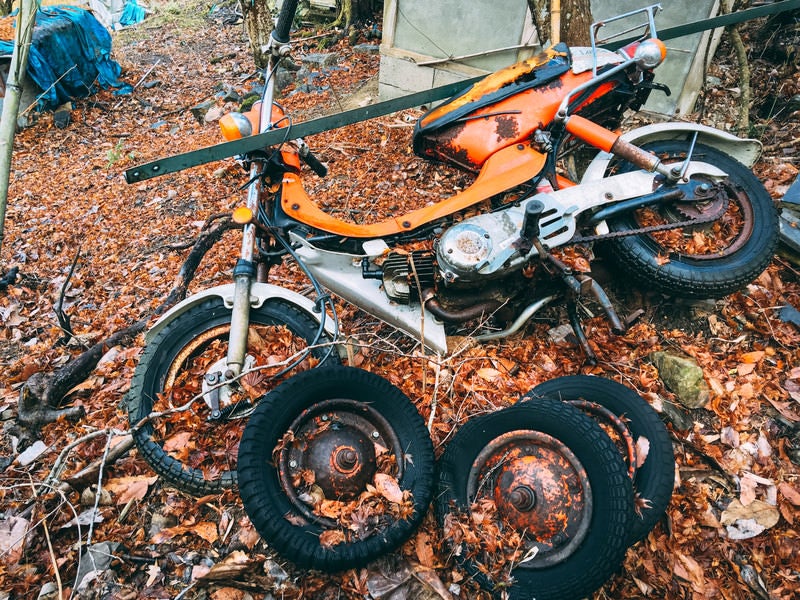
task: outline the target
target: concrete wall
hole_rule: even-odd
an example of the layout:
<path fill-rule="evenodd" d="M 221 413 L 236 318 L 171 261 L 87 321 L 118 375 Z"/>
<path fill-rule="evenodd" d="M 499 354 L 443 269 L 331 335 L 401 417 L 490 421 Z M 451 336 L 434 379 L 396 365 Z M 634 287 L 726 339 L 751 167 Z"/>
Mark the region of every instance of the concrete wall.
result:
<path fill-rule="evenodd" d="M 532 50 L 514 48 L 518 46 L 536 47 L 539 41 L 525 0 L 385 0 L 379 87 L 381 99 L 389 99 L 499 69 L 531 55 Z M 691 112 L 702 82 L 703 70 L 700 66 L 713 52 L 721 32 L 715 37 L 706 32 L 667 41 L 668 58 L 656 71 L 656 80 L 670 86 L 673 93 L 670 97 L 654 91 L 645 109 L 669 116 Z M 661 3 L 664 9 L 656 16 L 656 27 L 661 29 L 713 16 L 718 12 L 718 0 L 675 0 Z M 593 17 L 597 21 L 652 4 L 650 0 L 592 0 Z M 602 30 L 611 33 L 618 24 L 611 24 Z M 496 49 L 507 49 L 500 52 L 482 54 Z"/>

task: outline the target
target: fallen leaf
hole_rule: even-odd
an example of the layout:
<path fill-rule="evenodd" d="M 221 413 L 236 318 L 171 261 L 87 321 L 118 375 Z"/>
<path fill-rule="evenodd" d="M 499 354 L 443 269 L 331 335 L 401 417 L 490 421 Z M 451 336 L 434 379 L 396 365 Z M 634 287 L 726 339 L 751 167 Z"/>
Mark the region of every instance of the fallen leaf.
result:
<path fill-rule="evenodd" d="M 782 415 L 786 418 L 792 421 L 796 422 L 800 422 L 800 414 L 796 413 L 790 408 L 790 404 L 787 402 L 779 402 L 770 398 L 767 394 L 765 397 L 770 404 Z"/>
<path fill-rule="evenodd" d="M 325 530 L 319 537 L 319 543 L 324 548 L 330 548 L 336 545 L 342 544 L 346 542 L 346 540 L 344 532 L 340 530 Z"/>
<path fill-rule="evenodd" d="M 163 574 L 158 564 L 152 564 L 147 567 L 148 578 L 145 584 L 145 587 L 150 587 L 163 578 Z"/>
<path fill-rule="evenodd" d="M 22 557 L 25 545 L 25 539 L 29 528 L 30 522 L 22 517 L 11 516 L 6 519 L 0 520 L 0 557 L 2 557 L 6 565 L 14 565 L 18 563 Z"/>
<path fill-rule="evenodd" d="M 800 507 L 800 492 L 787 483 L 783 482 L 778 485 L 779 491 L 789 502 L 795 506 Z"/>
<path fill-rule="evenodd" d="M 763 351 L 755 351 L 751 352 L 745 353 L 740 356 L 740 360 L 744 363 L 751 364 L 757 363 L 763 359 L 765 352 Z"/>
<path fill-rule="evenodd" d="M 197 535 L 210 543 L 216 542 L 219 536 L 218 531 L 217 524 L 209 521 L 202 521 L 189 528 Z"/>
<path fill-rule="evenodd" d="M 643 436 L 639 436 L 639 437 L 636 441 L 636 469 L 640 468 L 645 462 L 648 456 L 650 448 L 650 444 L 649 439 Z"/>
<path fill-rule="evenodd" d="M 196 578 L 206 581 L 234 580 L 242 574 L 262 562 L 258 557 L 252 557 L 240 550 L 236 550 L 227 555 L 220 561 L 216 563 L 206 572 Z"/>
<path fill-rule="evenodd" d="M 502 376 L 501 372 L 493 368 L 485 367 L 477 370 L 476 373 L 478 376 L 487 381 L 492 381 Z"/>
<path fill-rule="evenodd" d="M 32 463 L 50 447 L 41 440 L 37 440 L 23 452 L 18 455 L 15 462 L 21 466 L 27 466 Z"/>
<path fill-rule="evenodd" d="M 400 504 L 403 500 L 403 493 L 396 479 L 390 475 L 378 472 L 375 476 L 374 481 L 377 492 L 387 500 L 394 503 Z"/>
<path fill-rule="evenodd" d="M 415 549 L 418 560 L 423 566 L 431 568 L 435 566 L 435 558 L 431 541 L 429 534 L 423 530 L 420 530 L 417 534 L 415 540 Z"/>
<path fill-rule="evenodd" d="M 684 568 L 684 573 L 682 577 L 691 583 L 693 589 L 699 593 L 703 593 L 705 586 L 705 576 L 703 567 L 694 559 L 679 552 L 676 552 L 676 555 L 681 564 Z"/>
<path fill-rule="evenodd" d="M 749 539 L 776 525 L 780 518 L 780 513 L 776 507 L 760 500 L 755 500 L 745 507 L 739 500 L 733 500 L 721 516 L 721 522 L 726 528 L 731 539 Z"/>
<path fill-rule="evenodd" d="M 443 600 L 452 600 L 453 597 L 439 576 L 436 571 L 423 565 L 416 565 L 412 563 L 412 575 L 438 595 Z"/>
<path fill-rule="evenodd" d="M 239 521 L 240 529 L 238 533 L 238 538 L 248 550 L 252 550 L 260 538 L 260 536 L 250 521 L 248 517 L 244 517 Z"/>
<path fill-rule="evenodd" d="M 131 500 L 139 500 L 143 499 L 149 490 L 149 486 L 155 483 L 159 477 L 156 476 L 127 476 L 108 480 L 105 484 L 106 489 L 115 495 L 117 505 L 126 504 Z"/>

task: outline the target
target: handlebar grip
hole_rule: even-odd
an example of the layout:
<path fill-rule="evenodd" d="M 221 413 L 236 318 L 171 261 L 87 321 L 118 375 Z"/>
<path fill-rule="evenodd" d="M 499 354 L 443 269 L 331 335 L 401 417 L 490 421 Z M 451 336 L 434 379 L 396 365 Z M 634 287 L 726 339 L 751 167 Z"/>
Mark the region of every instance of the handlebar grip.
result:
<path fill-rule="evenodd" d="M 299 0 L 284 0 L 278 18 L 276 26 L 272 33 L 272 37 L 278 42 L 283 44 L 288 43 L 291 27 Z"/>
<path fill-rule="evenodd" d="M 309 150 L 305 155 L 301 154 L 301 157 L 304 163 L 309 166 L 314 173 L 321 177 L 325 177 L 328 172 L 328 167 L 323 163 Z"/>

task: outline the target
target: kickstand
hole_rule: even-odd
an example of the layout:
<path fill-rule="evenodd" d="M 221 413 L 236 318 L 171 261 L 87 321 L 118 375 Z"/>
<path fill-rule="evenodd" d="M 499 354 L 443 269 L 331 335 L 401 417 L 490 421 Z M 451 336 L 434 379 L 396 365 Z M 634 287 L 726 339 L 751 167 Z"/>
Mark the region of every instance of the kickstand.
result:
<path fill-rule="evenodd" d="M 571 325 L 581 347 L 585 353 L 587 358 L 587 363 L 591 366 L 596 366 L 598 362 L 596 355 L 589 345 L 588 340 L 581 323 L 577 308 L 577 303 L 570 299 L 566 304 L 567 311 Z"/>

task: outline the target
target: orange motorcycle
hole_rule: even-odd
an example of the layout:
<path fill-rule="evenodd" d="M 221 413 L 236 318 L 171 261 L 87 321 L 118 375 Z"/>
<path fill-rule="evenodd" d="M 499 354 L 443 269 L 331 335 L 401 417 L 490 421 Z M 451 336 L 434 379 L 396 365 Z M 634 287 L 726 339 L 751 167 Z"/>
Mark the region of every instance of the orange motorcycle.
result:
<path fill-rule="evenodd" d="M 341 220 L 323 211 L 303 187 L 303 164 L 322 176 L 327 168 L 292 131 L 292 121 L 274 100 L 274 69 L 290 53 L 289 32 L 297 0 L 285 0 L 270 42 L 271 61 L 261 102 L 249 113 L 227 115 L 220 123 L 228 141 L 274 130 L 284 132 L 282 143 L 240 156 L 249 169 L 248 200 L 232 215 L 244 233 L 232 283 L 197 292 L 164 314 L 149 332 L 127 401 L 132 425 L 147 419 L 133 434 L 143 456 L 161 476 L 190 493 L 201 495 L 235 485 L 238 471 L 245 506 L 264 537 L 300 564 L 332 570 L 365 563 L 377 550 L 398 546 L 421 520 L 432 497 L 433 453 L 425 428 L 409 399 L 339 364 L 344 357 L 332 293 L 412 337 L 429 353 L 446 355 L 448 336 L 468 325 L 478 342 L 517 336 L 535 313 L 550 304 L 563 301 L 576 337 L 590 361 L 595 358 L 580 322 L 579 302 L 599 305 L 616 333 L 626 328 L 601 285 L 588 273 L 571 267 L 559 251 L 572 246 L 601 246 L 634 281 L 674 297 L 717 298 L 743 288 L 768 266 L 778 239 L 777 207 L 750 169 L 760 154 L 760 143 L 695 123 L 665 122 L 618 133 L 624 112 L 639 109 L 652 92 L 668 91 L 653 78 L 666 53 L 655 26 L 658 4 L 594 24 L 589 49 L 557 44 L 538 55 L 488 76 L 421 116 L 413 132 L 413 149 L 419 156 L 475 174 L 470 186 L 433 204 L 368 225 Z M 524 480 L 542 478 L 513 471 L 497 491 L 524 531 L 546 521 L 540 511 L 566 513 L 564 529 L 548 533 L 515 575 L 546 581 L 537 598 L 587 594 L 612 571 L 627 545 L 646 534 L 663 512 L 671 492 L 673 467 L 670 440 L 644 399 L 612 391 L 593 393 L 591 381 L 581 381 L 564 400 L 586 400 L 609 413 L 632 465 L 632 438 L 649 437 L 651 452 L 638 475 L 628 468 L 616 447 L 583 412 L 566 402 L 534 408 L 529 401 L 481 426 L 469 424 L 447 463 L 462 474 L 441 480 L 455 504 L 469 504 L 491 481 L 511 449 L 517 455 L 539 448 L 559 460 L 533 460 L 537 470 L 575 481 L 568 494 L 583 501 L 545 507 Z M 319 545 L 319 537 L 339 525 L 313 511 L 308 487 L 319 486 L 325 498 L 355 498 L 373 478 L 375 462 L 385 464 L 388 454 L 392 477 L 415 499 L 407 514 L 376 525 L 369 535 L 343 547 Z M 290 259 L 310 281 L 314 298 L 270 281 L 270 272 Z M 597 33 L 608 23 L 625 19 L 640 36 L 615 52 L 602 47 Z M 588 583 L 565 589 L 566 567 L 585 569 Z M 279 378 L 320 364 L 320 369 L 288 382 L 261 399 Z M 632 494 L 648 490 L 635 517 Z M 515 423 L 524 433 L 503 437 Z M 640 518 L 631 536 L 619 535 Z M 177 410 L 198 398 L 191 411 Z"/>

